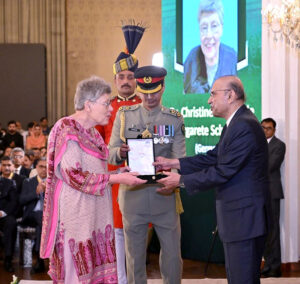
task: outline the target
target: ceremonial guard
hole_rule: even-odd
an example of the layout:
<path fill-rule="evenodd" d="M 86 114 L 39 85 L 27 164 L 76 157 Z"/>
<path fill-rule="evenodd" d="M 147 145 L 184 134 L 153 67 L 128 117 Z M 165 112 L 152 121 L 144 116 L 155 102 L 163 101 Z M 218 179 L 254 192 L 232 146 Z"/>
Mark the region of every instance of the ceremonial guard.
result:
<path fill-rule="evenodd" d="M 135 94 L 136 84 L 134 76 L 134 72 L 138 66 L 138 58 L 133 54 L 141 39 L 145 30 L 145 28 L 140 25 L 134 25 L 134 22 L 133 22 L 128 25 L 123 25 L 122 30 L 125 38 L 126 46 L 125 50 L 120 53 L 113 65 L 114 82 L 118 92 L 118 95 L 112 97 L 111 103 L 113 110 L 108 124 L 104 126 L 97 125 L 96 127 L 99 132 L 108 146 L 110 139 L 113 126 L 117 111 L 122 106 L 126 106 L 141 103 L 141 99 Z M 118 276 L 118 282 L 122 284 L 127 284 L 125 257 L 125 248 L 122 217 L 117 200 L 119 187 L 119 183 L 112 185 L 112 196 L 116 247 L 117 266 Z M 109 171 L 114 171 L 123 165 L 118 166 L 112 165 L 108 165 Z"/>
<path fill-rule="evenodd" d="M 147 284 L 146 265 L 145 267 L 146 257 L 147 235 L 148 224 L 152 223 L 159 239 L 161 247 L 160 266 L 163 282 L 175 284 L 181 282 L 182 266 L 180 243 L 180 235 L 181 235 L 179 214 L 182 209 L 179 192 L 166 195 L 161 194 L 155 191 L 160 185 L 156 183 L 137 186 L 128 186 L 120 185 L 119 196 L 119 204 L 123 217 L 128 283 Z M 127 138 L 146 138 L 153 137 L 155 155 L 172 158 L 185 156 L 185 142 L 183 118 L 179 112 L 161 105 L 161 100 L 164 90 L 164 78 L 167 73 L 164 68 L 153 66 L 146 66 L 137 69 L 135 73 L 137 84 L 137 91 L 142 100 L 142 104 L 130 106 L 121 107 L 117 114 L 114 125 L 109 145 L 110 152 L 109 163 L 120 164 L 126 159 L 127 152 L 131 149 L 125 144 Z"/>

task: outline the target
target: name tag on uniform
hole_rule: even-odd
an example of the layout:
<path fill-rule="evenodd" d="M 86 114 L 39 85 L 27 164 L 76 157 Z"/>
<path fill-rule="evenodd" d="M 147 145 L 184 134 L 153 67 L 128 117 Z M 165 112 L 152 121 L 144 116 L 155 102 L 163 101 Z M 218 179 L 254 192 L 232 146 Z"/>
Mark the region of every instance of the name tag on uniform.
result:
<path fill-rule="evenodd" d="M 139 127 L 138 129 L 136 125 L 132 125 L 133 126 L 127 129 L 130 131 L 137 132 L 141 132 L 140 131 Z"/>

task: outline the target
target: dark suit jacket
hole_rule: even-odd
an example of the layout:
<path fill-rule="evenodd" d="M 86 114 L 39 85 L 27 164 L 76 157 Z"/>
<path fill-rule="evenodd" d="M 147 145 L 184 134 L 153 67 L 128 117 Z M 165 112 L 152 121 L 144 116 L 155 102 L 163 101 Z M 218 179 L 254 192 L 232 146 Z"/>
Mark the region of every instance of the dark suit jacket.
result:
<path fill-rule="evenodd" d="M 274 136 L 271 140 L 268 145 L 269 153 L 269 172 L 270 186 L 270 190 L 271 198 L 274 199 L 282 199 L 284 198 L 282 185 L 281 181 L 281 177 L 280 168 L 282 163 L 284 159 L 286 148 L 285 143 L 281 141 L 281 140 Z"/>
<path fill-rule="evenodd" d="M 22 185 L 25 178 L 25 176 L 17 175 L 19 174 L 14 174 L 12 178 L 12 180 L 14 180 L 16 184 L 17 196 L 16 196 L 18 203 L 18 205 L 16 211 L 16 218 L 21 218 L 23 214 L 23 211 L 21 206 L 19 202 L 19 197 L 21 193 L 22 189 Z"/>
<path fill-rule="evenodd" d="M 15 215 L 17 210 L 18 202 L 18 197 L 15 182 L 12 180 L 1 177 L 0 178 L 0 210 L 5 212 L 8 215 Z"/>
<path fill-rule="evenodd" d="M 28 169 L 22 166 L 20 171 L 20 175 L 24 176 L 28 178 L 30 174 L 31 170 L 32 169 Z"/>
<path fill-rule="evenodd" d="M 23 207 L 24 205 L 24 209 L 23 218 L 24 219 L 28 216 L 29 212 L 33 211 L 39 199 L 38 194 L 37 196 L 36 190 L 38 183 L 37 177 L 36 176 L 34 177 L 25 179 L 23 183 L 22 191 L 20 197 L 20 202 Z"/>
<path fill-rule="evenodd" d="M 12 178 L 12 180 L 14 180 L 16 184 L 16 188 L 19 195 L 21 194 L 22 189 L 22 185 L 25 178 L 25 176 L 16 174 L 14 174 Z"/>
<path fill-rule="evenodd" d="M 243 104 L 237 111 L 231 121 L 225 133 L 223 133 L 219 142 L 213 150 L 208 151 L 206 155 L 197 155 L 193 157 L 188 157 L 180 159 L 181 174 L 184 174 L 183 179 L 187 192 L 191 194 L 216 187 L 216 201 L 217 221 L 219 234 L 222 241 L 227 242 L 240 241 L 245 240 L 266 234 L 266 203 L 268 191 L 268 146 L 264 133 L 260 124 L 252 112 Z"/>

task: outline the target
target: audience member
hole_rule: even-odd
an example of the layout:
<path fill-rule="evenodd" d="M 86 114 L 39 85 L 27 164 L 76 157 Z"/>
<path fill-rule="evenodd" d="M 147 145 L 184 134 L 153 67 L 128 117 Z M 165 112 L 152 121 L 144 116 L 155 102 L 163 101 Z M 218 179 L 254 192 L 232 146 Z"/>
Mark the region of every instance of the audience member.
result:
<path fill-rule="evenodd" d="M 46 157 L 47 155 L 47 147 L 44 147 L 40 148 L 40 157 Z"/>
<path fill-rule="evenodd" d="M 29 177 L 30 172 L 31 170 L 26 168 L 23 166 L 24 158 L 24 150 L 21 148 L 17 147 L 13 149 L 10 156 L 12 160 L 14 167 L 14 172 L 20 175 L 27 177 Z"/>
<path fill-rule="evenodd" d="M 7 147 L 4 149 L 3 156 L 10 156 L 12 151 L 12 148 L 11 147 Z"/>
<path fill-rule="evenodd" d="M 268 147 L 269 159 L 268 163 L 270 187 L 269 185 L 270 192 L 271 204 L 269 213 L 270 229 L 268 233 L 264 255 L 265 264 L 261 272 L 262 276 L 267 277 L 281 277 L 281 257 L 280 234 L 280 227 L 279 223 L 280 215 L 280 199 L 284 198 L 283 190 L 281 180 L 280 168 L 284 159 L 286 148 L 285 143 L 283 142 L 275 136 L 276 128 L 276 123 L 274 119 L 270 118 L 262 120 L 261 124 L 268 142 Z"/>
<path fill-rule="evenodd" d="M 15 147 L 19 147 L 24 148 L 23 137 L 18 131 L 17 133 L 16 121 L 12 120 L 8 122 L 7 127 L 8 127 L 6 135 L 3 137 L 2 144 L 1 148 L 4 149 L 8 147 L 14 148 Z"/>
<path fill-rule="evenodd" d="M 39 256 L 40 242 L 41 238 L 42 220 L 43 208 L 44 194 L 46 183 L 45 183 L 47 175 L 47 162 L 45 157 L 41 157 L 37 162 L 37 166 L 36 167 L 37 171 L 37 175 L 32 178 L 28 178 L 24 180 L 23 185 L 22 191 L 20 197 L 20 202 L 23 207 L 24 205 L 24 212 L 22 222 L 22 224 L 37 228 L 36 229 L 36 235 L 35 250 L 37 254 L 37 260 L 36 264 L 32 267 L 31 274 L 45 271 L 44 262 Z"/>
<path fill-rule="evenodd" d="M 39 124 L 35 124 L 33 128 L 32 133 L 31 135 L 27 137 L 26 144 L 26 148 L 27 150 L 37 148 L 39 149 L 46 146 L 46 137 L 47 136 L 43 135 L 41 127 Z"/>
<path fill-rule="evenodd" d="M 14 251 L 16 236 L 16 231 L 17 225 L 15 215 L 17 208 L 18 204 L 18 200 L 16 198 L 17 195 L 15 182 L 9 179 L 0 176 L 0 197 L 1 195 L 0 202 L 0 229 L 3 233 L 4 251 L 5 256 L 4 263 L 4 269 L 9 272 L 13 272 L 14 270 L 12 264 L 12 259 Z"/>
<path fill-rule="evenodd" d="M 14 197 L 17 201 L 19 200 L 19 196 L 21 192 L 23 182 L 26 177 L 22 175 L 20 175 L 14 172 L 15 167 L 14 169 L 13 163 L 10 157 L 6 156 L 5 156 L 1 158 L 1 163 L 2 177 L 13 180 L 15 181 L 17 192 L 16 191 L 16 196 Z M 22 209 L 19 203 L 19 201 L 18 204 L 15 214 L 16 218 L 21 218 L 22 216 Z"/>
<path fill-rule="evenodd" d="M 50 132 L 50 127 L 48 126 L 48 122 L 47 117 L 42 117 L 40 120 L 40 125 L 42 129 L 43 134 L 46 136 L 48 136 Z"/>
<path fill-rule="evenodd" d="M 32 158 L 29 153 L 25 153 L 23 162 L 23 166 L 27 169 L 29 169 L 31 172 L 31 170 L 33 167 L 33 156 L 32 154 Z"/>

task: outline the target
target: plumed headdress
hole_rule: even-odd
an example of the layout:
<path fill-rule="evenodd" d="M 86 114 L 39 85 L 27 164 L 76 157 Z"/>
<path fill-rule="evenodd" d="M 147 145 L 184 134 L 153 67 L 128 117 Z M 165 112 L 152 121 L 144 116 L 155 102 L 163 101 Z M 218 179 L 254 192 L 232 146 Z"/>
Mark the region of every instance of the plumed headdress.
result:
<path fill-rule="evenodd" d="M 122 24 L 122 29 L 124 36 L 126 44 L 125 50 L 120 53 L 115 62 L 113 65 L 113 71 L 114 75 L 122 71 L 127 70 L 134 72 L 137 69 L 138 65 L 138 60 L 134 54 L 133 54 L 137 47 L 141 39 L 146 28 L 141 24 L 140 23 L 136 24 L 134 20 L 130 20 L 128 24 Z"/>

